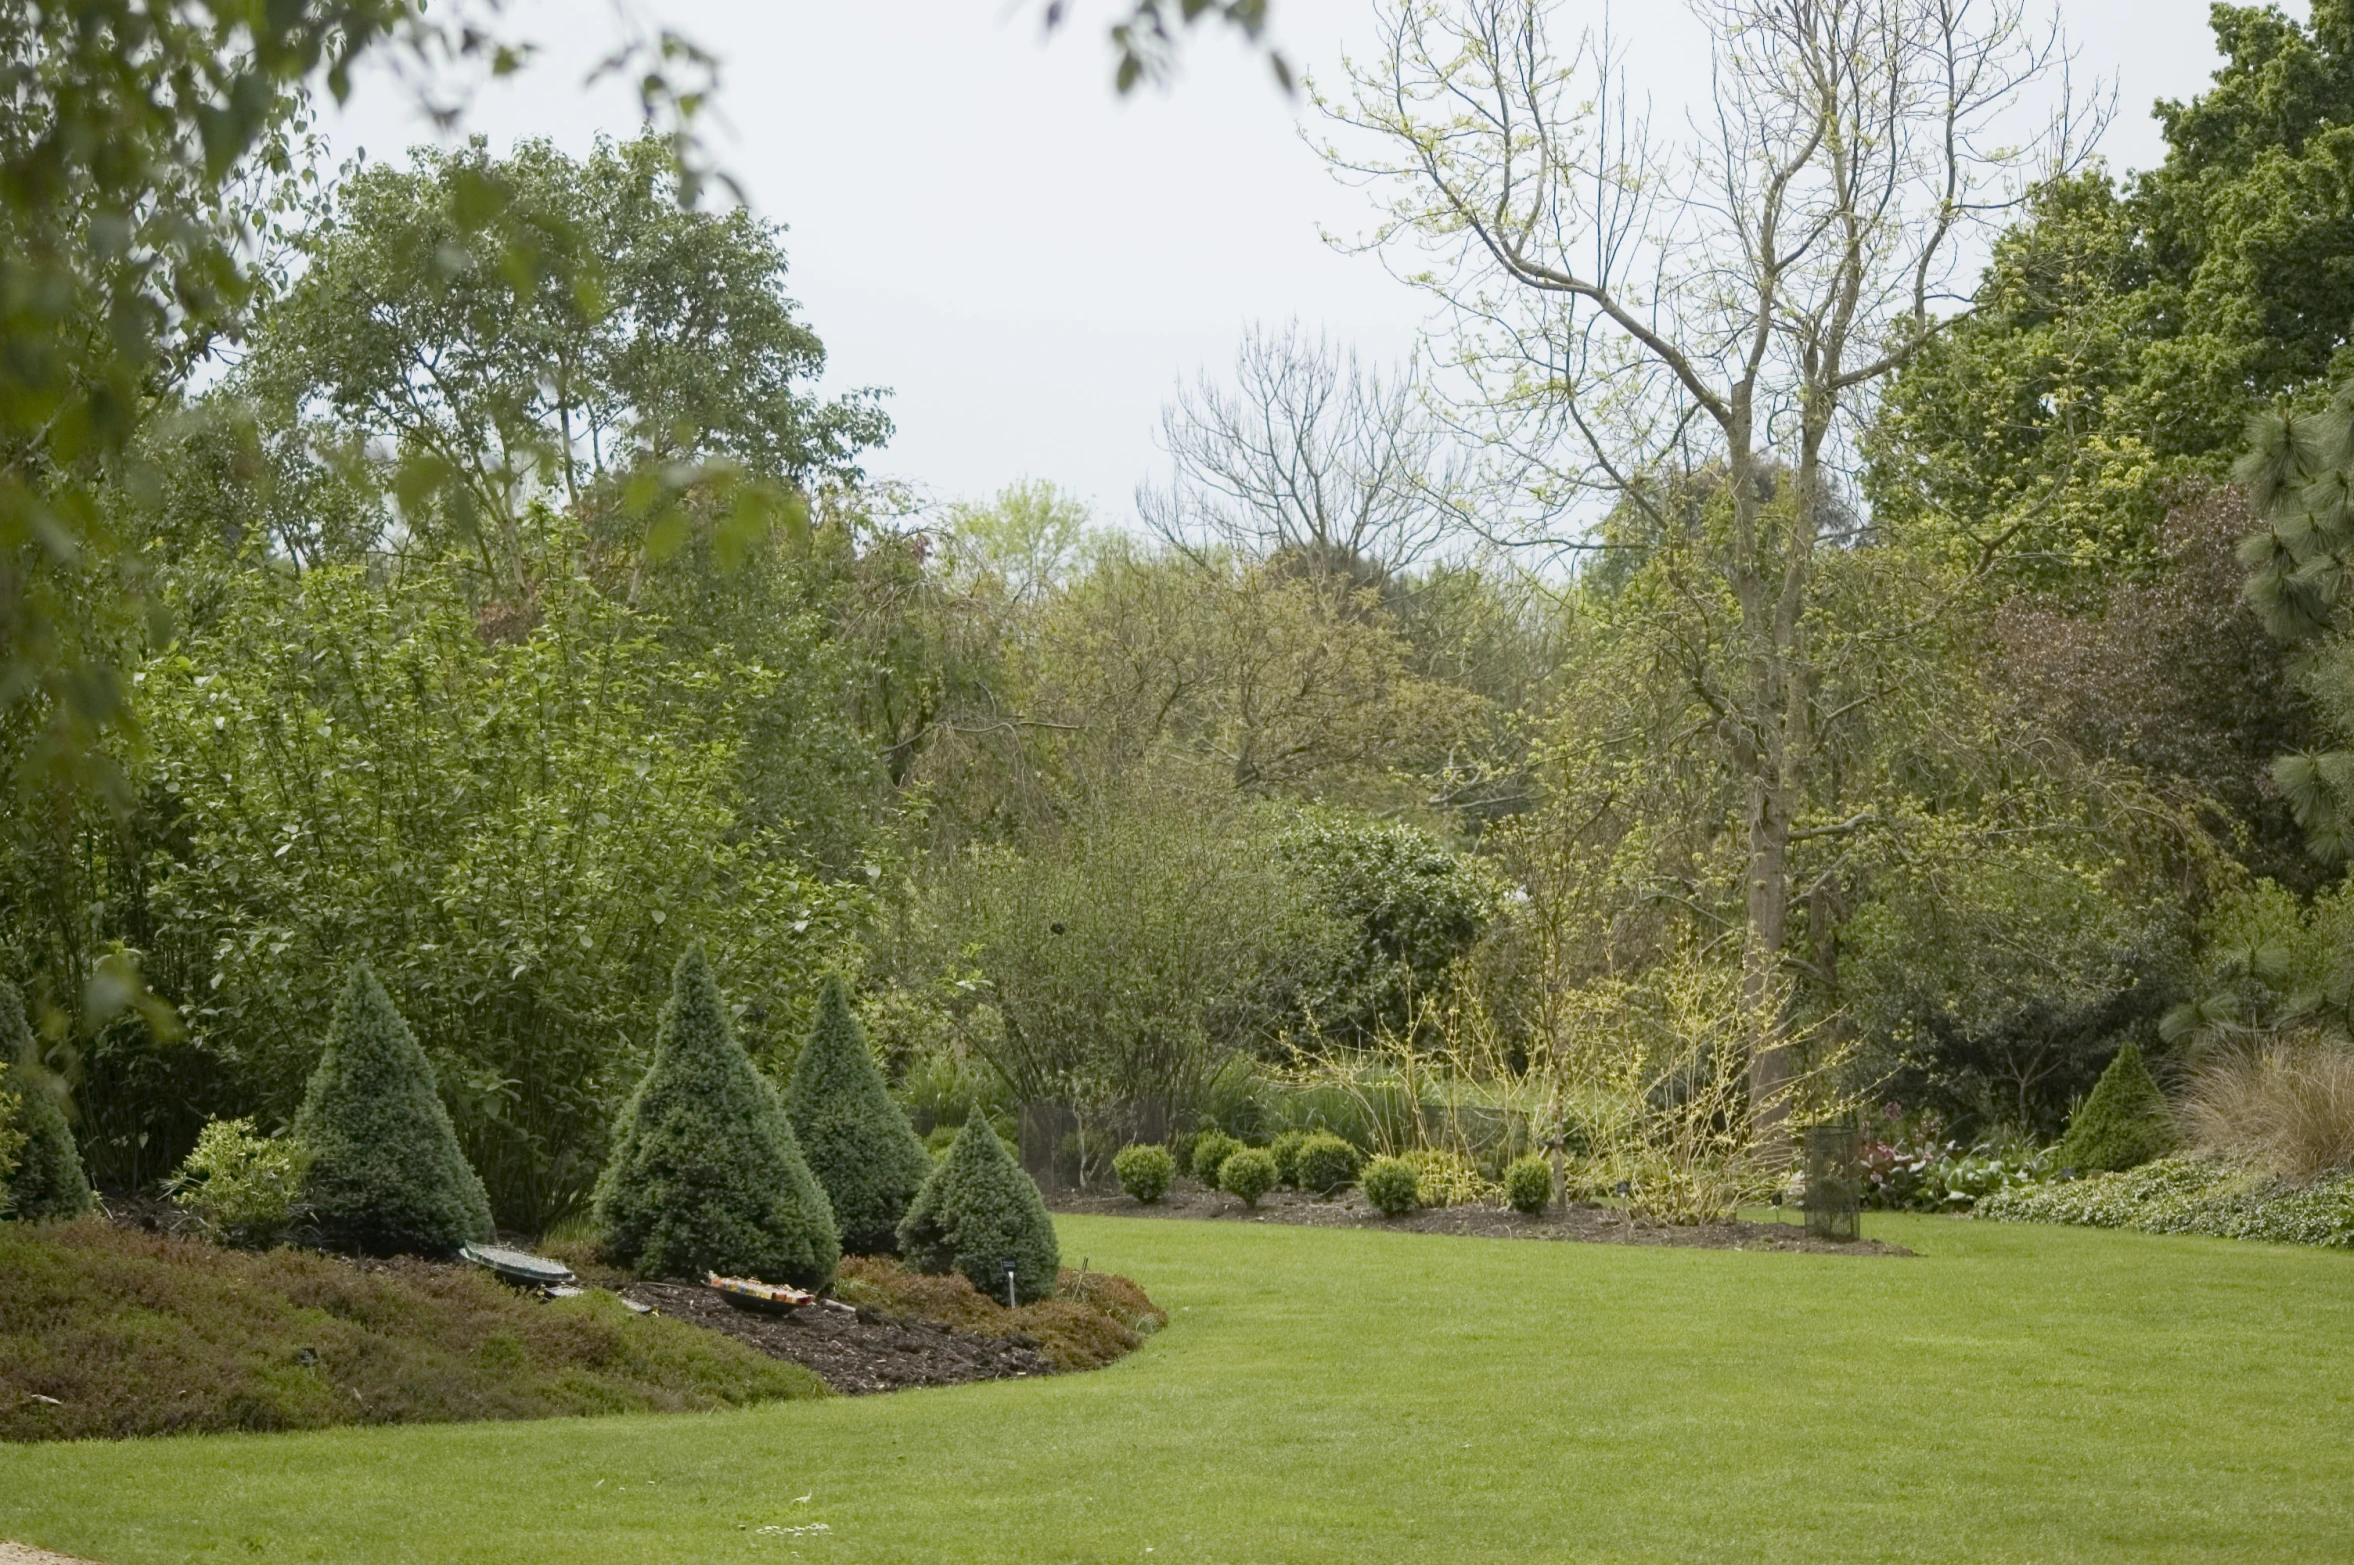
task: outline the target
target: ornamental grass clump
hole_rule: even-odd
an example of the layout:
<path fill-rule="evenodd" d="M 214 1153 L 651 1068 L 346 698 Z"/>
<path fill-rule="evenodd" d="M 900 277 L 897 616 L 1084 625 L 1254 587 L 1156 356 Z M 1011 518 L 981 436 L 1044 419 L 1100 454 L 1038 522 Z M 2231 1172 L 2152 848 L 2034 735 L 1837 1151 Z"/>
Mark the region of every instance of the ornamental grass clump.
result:
<path fill-rule="evenodd" d="M 824 982 L 812 1031 L 797 1060 L 785 1096 L 786 1109 L 803 1156 L 830 1201 L 844 1254 L 887 1254 L 895 1251 L 897 1226 L 933 1167 L 932 1156 L 889 1094 L 838 976 L 829 975 Z"/>
<path fill-rule="evenodd" d="M 365 964 L 354 966 L 342 990 L 324 1047 L 292 1126 L 292 1135 L 313 1154 L 298 1195 L 319 1238 L 328 1246 L 381 1254 L 448 1255 L 464 1242 L 489 1238 L 492 1219 L 484 1186 L 459 1147 L 451 1120 L 436 1091 L 432 1069 L 409 1027 Z"/>
<path fill-rule="evenodd" d="M 1359 1174 L 1359 1184 L 1371 1206 L 1384 1216 L 1394 1218 L 1414 1210 L 1417 1204 L 1417 1179 L 1415 1167 L 1400 1158 L 1386 1156 L 1373 1159 Z"/>
<path fill-rule="evenodd" d="M 2194 1073 L 2182 1103 L 2182 1116 L 2195 1142 L 2208 1150 L 2251 1157 L 2279 1178 L 2307 1181 L 2329 1172 L 2354 1167 L 2354 1050 L 2333 1042 L 2277 1042 L 2214 1059 Z"/>
<path fill-rule="evenodd" d="M 2135 1043 L 2128 1041 L 2113 1059 L 2072 1119 L 2054 1154 L 2058 1166 L 2086 1172 L 2127 1170 L 2174 1150 L 2179 1140 L 2173 1118 Z"/>
<path fill-rule="evenodd" d="M 612 1258 L 649 1276 L 745 1275 L 814 1290 L 830 1285 L 842 1252 L 830 1202 L 805 1161 L 779 1096 L 746 1056 L 734 1034 L 707 962 L 699 949 L 689 949 L 675 965 L 671 997 L 660 1015 L 653 1060 L 617 1122 L 612 1155 L 595 1191 L 594 1212 Z"/>
<path fill-rule="evenodd" d="M 1276 1186 L 1276 1167 L 1272 1155 L 1264 1149 L 1246 1148 L 1228 1155 L 1219 1169 L 1219 1189 L 1244 1201 L 1246 1206 L 1255 1207 L 1258 1200 Z"/>
<path fill-rule="evenodd" d="M 1553 1199 L 1553 1181 L 1550 1163 L 1540 1155 L 1530 1154 L 1517 1159 L 1506 1168 L 1503 1183 L 1506 1200 L 1513 1209 L 1528 1215 L 1541 1214 Z"/>
<path fill-rule="evenodd" d="M 0 1194 L 0 1208 L 10 1217 L 27 1220 L 65 1219 L 82 1214 L 92 1206 L 93 1195 L 70 1128 L 55 1093 L 24 1071 L 12 1071 L 9 1093 L 16 1100 L 12 1121 L 15 1135 L 22 1138 Z M 32 1055 L 32 1039 L 19 994 L 13 985 L 0 981 L 0 1060 L 24 1060 Z"/>
<path fill-rule="evenodd" d="M 300 1212 L 299 1194 L 314 1157 L 307 1146 L 291 1137 L 267 1138 L 256 1133 L 253 1120 L 208 1121 L 191 1153 L 168 1183 L 175 1203 L 196 1215 L 213 1238 L 242 1248 L 265 1248 L 282 1238 Z"/>
<path fill-rule="evenodd" d="M 1174 1175 L 1174 1159 L 1166 1148 L 1157 1144 L 1144 1143 L 1127 1146 L 1120 1150 L 1113 1159 L 1114 1173 L 1124 1191 L 1140 1203 L 1151 1204 L 1160 1201 L 1170 1188 Z"/>
<path fill-rule="evenodd" d="M 1006 1297 L 1005 1263 L 1010 1258 L 1015 1266 L 1014 1299 L 1023 1304 L 1047 1297 L 1056 1287 L 1060 1262 L 1059 1244 L 1039 1191 L 985 1119 L 975 1115 L 960 1132 L 949 1153 L 921 1189 L 898 1230 L 902 1251 L 913 1268 L 930 1274 L 961 1273 L 982 1295 L 1001 1301 Z"/>
<path fill-rule="evenodd" d="M 1364 1156 L 1356 1146 L 1337 1135 L 1327 1132 L 1317 1132 L 1306 1138 L 1295 1155 L 1295 1185 L 1302 1190 L 1326 1196 L 1357 1178 Z"/>

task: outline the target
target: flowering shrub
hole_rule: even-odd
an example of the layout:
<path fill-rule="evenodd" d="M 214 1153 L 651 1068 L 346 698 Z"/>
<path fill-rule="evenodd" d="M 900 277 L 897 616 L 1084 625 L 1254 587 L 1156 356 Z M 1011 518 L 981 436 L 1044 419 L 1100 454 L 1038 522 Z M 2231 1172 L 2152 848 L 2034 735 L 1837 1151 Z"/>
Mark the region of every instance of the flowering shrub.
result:
<path fill-rule="evenodd" d="M 2051 1153 L 1990 1140 L 1965 1150 L 1957 1141 L 1938 1139 L 1943 1126 L 1933 1112 L 1907 1116 L 1898 1104 L 1888 1104 L 1879 1126 L 1867 1128 L 1862 1147 L 1863 1203 L 1873 1210 L 1968 1211 L 1981 1199 L 1996 1192 L 2036 1183 L 2053 1172 Z"/>

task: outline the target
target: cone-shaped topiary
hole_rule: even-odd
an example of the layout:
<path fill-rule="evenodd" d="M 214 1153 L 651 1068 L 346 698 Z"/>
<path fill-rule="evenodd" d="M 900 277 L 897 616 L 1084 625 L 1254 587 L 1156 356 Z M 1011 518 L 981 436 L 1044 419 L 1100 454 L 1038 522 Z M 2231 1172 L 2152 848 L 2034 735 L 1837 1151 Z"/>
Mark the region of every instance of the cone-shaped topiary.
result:
<path fill-rule="evenodd" d="M 611 1156 L 597 1186 L 593 1209 L 612 1257 L 648 1275 L 697 1277 L 709 1270 L 818 1290 L 831 1285 L 841 1250 L 831 1206 L 804 1159 L 779 1096 L 737 1043 L 703 952 L 690 948 L 675 965 L 671 997 L 661 1013 L 653 1060 L 618 1120 Z"/>
<path fill-rule="evenodd" d="M 24 1136 L 0 1206 L 11 1217 L 29 1220 L 69 1218 L 90 1209 L 92 1193 L 70 1128 L 54 1093 L 30 1072 L 11 1071 L 11 1091 L 18 1100 L 14 1128 Z M 12 985 L 0 981 L 0 1059 L 24 1061 L 32 1055 L 32 1039 L 19 994 Z"/>
<path fill-rule="evenodd" d="M 897 1226 L 934 1166 L 922 1140 L 916 1136 L 904 1112 L 890 1099 L 839 978 L 829 974 L 822 988 L 814 1027 L 797 1060 L 785 1096 L 787 1112 L 809 1168 L 829 1197 L 844 1254 L 887 1254 L 895 1251 Z"/>
<path fill-rule="evenodd" d="M 1047 1297 L 1056 1289 L 1059 1273 L 1059 1247 L 1054 1229 L 1034 1181 L 1017 1165 L 986 1120 L 977 1115 L 970 1119 L 948 1154 L 922 1188 L 901 1225 L 898 1236 L 907 1259 L 918 1270 L 933 1273 L 960 1272 L 983 1294 L 1002 1301 L 1006 1295 L 1004 1262 L 1011 1257 L 1016 1267 L 1015 1298 L 1024 1303 Z"/>
<path fill-rule="evenodd" d="M 364 964 L 354 966 L 340 995 L 327 1039 L 292 1127 L 292 1135 L 315 1154 L 301 1185 L 301 1203 L 325 1243 L 375 1253 L 450 1254 L 463 1242 L 489 1238 L 492 1220 L 484 1186 L 462 1153 L 450 1117 L 437 1094 L 431 1065 L 384 989 Z"/>
<path fill-rule="evenodd" d="M 2126 1170 L 2173 1150 L 2178 1142 L 2176 1127 L 2163 1095 L 2148 1072 L 2138 1045 L 2128 1040 L 2107 1067 L 2089 1096 L 2076 1112 L 2054 1154 L 2059 1165 L 2083 1172 Z"/>

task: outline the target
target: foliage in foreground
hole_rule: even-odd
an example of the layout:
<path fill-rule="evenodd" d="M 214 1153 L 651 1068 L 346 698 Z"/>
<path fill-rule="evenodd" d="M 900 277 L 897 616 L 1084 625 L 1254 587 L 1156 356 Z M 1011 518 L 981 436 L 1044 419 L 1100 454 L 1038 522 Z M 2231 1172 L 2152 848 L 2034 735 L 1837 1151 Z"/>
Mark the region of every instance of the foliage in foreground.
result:
<path fill-rule="evenodd" d="M 838 975 L 829 974 L 824 982 L 811 1035 L 798 1055 L 784 1101 L 803 1155 L 831 1203 L 844 1254 L 889 1254 L 895 1248 L 897 1227 L 934 1164 L 900 1108 L 890 1097 Z"/>
<path fill-rule="evenodd" d="M 648 1275 L 697 1277 L 714 1270 L 819 1290 L 832 1282 L 841 1251 L 831 1207 L 805 1161 L 778 1095 L 739 1047 L 702 950 L 691 947 L 677 962 L 652 1061 L 618 1121 L 610 1160 L 597 1188 L 594 1213 L 613 1258 Z"/>
<path fill-rule="evenodd" d="M 313 1154 L 300 1190 L 312 1224 L 326 1244 L 376 1253 L 450 1254 L 463 1242 L 488 1238 L 492 1229 L 487 1193 L 462 1153 L 423 1051 L 371 970 L 355 965 L 342 991 L 322 1054 L 293 1125 L 293 1135 Z"/>
<path fill-rule="evenodd" d="M 39 1440 L 708 1409 L 827 1394 L 814 1374 L 717 1334 L 666 1319 L 637 1316 L 604 1294 L 541 1303 L 476 1272 L 401 1261 L 366 1266 L 286 1247 L 257 1255 L 87 1220 L 49 1229 L 0 1228 L 0 1426 L 0 1440 Z"/>
<path fill-rule="evenodd" d="M 2090 1096 L 2076 1112 L 2054 1154 L 2058 1166 L 2087 1172 L 2127 1170 L 2174 1149 L 2180 1142 L 2167 1102 L 2150 1074 L 2137 1044 L 2129 1040 L 2106 1068 Z"/>
<path fill-rule="evenodd" d="M 0 1116 L 0 1128 L 13 1124 L 13 1136 L 19 1138 L 0 1196 L 0 1213 L 27 1220 L 70 1218 L 88 1209 L 93 1198 L 73 1135 L 54 1094 L 37 1080 L 24 1080 L 11 1092 L 15 1102 L 13 1117 Z M 27 1058 L 31 1052 L 30 1035 L 19 994 L 13 985 L 0 981 L 0 1063 Z M 0 1145 L 0 1155 L 11 1149 Z"/>
<path fill-rule="evenodd" d="M 2191 1234 L 2354 1249 L 2354 1173 L 2336 1172 L 2305 1183 L 2287 1182 L 2242 1161 L 2188 1155 L 2161 1159 L 2124 1172 L 2002 1190 L 1978 1202 L 1973 1215 L 1994 1220 L 2077 1224 L 2163 1234 Z"/>
<path fill-rule="evenodd" d="M 1060 1267 L 1059 1243 L 1037 1188 L 985 1120 L 969 1120 L 947 1155 L 924 1185 L 899 1228 L 900 1244 L 911 1266 L 926 1273 L 958 1272 L 992 1299 L 1006 1289 L 1004 1262 L 1010 1258 L 1015 1266 L 1014 1298 L 1021 1303 L 1035 1302 L 1053 1292 Z"/>

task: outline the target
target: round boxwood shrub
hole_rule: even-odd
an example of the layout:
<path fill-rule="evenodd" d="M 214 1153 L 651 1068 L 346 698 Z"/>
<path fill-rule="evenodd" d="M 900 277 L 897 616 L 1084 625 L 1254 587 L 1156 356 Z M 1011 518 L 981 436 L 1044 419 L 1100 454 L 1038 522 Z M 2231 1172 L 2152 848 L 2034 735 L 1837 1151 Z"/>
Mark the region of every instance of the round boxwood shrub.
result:
<path fill-rule="evenodd" d="M 1245 1148 L 1229 1154 L 1220 1165 L 1218 1178 L 1219 1188 L 1242 1199 L 1247 1206 L 1255 1206 L 1258 1199 L 1276 1186 L 1276 1166 L 1272 1155 L 1265 1149 Z"/>
<path fill-rule="evenodd" d="M 1125 1146 L 1113 1157 L 1114 1172 L 1123 1190 L 1139 1202 L 1150 1204 L 1161 1200 L 1170 1187 L 1174 1174 L 1174 1159 L 1166 1148 L 1157 1144 L 1144 1143 Z"/>
<path fill-rule="evenodd" d="M 904 1256 L 916 1270 L 936 1274 L 960 1272 L 985 1296 L 1002 1301 L 1005 1297 L 1004 1261 L 1012 1257 L 1016 1268 L 1015 1297 L 1024 1303 L 1052 1295 L 1059 1279 L 1059 1245 L 1038 1190 L 985 1119 L 976 1115 L 961 1129 L 948 1155 L 924 1184 L 901 1224 L 899 1236 Z"/>
<path fill-rule="evenodd" d="M 690 949 L 675 965 L 671 995 L 660 1016 L 653 1059 L 617 1122 L 612 1154 L 596 1188 L 594 1212 L 612 1258 L 647 1275 L 700 1277 L 705 1271 L 747 1276 L 817 1290 L 831 1284 L 841 1251 L 830 1203 L 807 1165 L 777 1092 L 752 1064 L 736 1039 L 707 962 L 699 949 Z"/>
<path fill-rule="evenodd" d="M 1385 1217 L 1397 1217 L 1414 1209 L 1417 1203 L 1417 1174 L 1412 1165 L 1399 1158 L 1385 1156 L 1374 1159 L 1364 1167 L 1359 1177 L 1359 1183 L 1369 1203 Z"/>
<path fill-rule="evenodd" d="M 89 1210 L 94 1197 L 70 1128 L 55 1093 L 29 1071 L 12 1070 L 9 1090 L 17 1101 L 13 1129 L 22 1139 L 15 1152 L 15 1165 L 0 1191 L 0 1210 L 14 1218 L 30 1220 L 65 1219 Z M 0 1060 L 29 1060 L 34 1049 L 19 991 L 0 981 Z"/>
<path fill-rule="evenodd" d="M 2086 1173 L 2124 1171 L 2175 1150 L 2179 1138 L 2165 1099 L 2147 1069 L 2138 1045 L 2128 1040 L 2106 1068 L 2091 1093 L 2075 1114 L 2054 1154 L 2056 1165 Z"/>
<path fill-rule="evenodd" d="M 1543 1156 L 1531 1154 L 1517 1159 L 1506 1168 L 1503 1183 L 1507 1201 L 1513 1209 L 1529 1215 L 1539 1214 L 1551 1203 L 1553 1196 L 1552 1170 L 1549 1161 Z"/>
<path fill-rule="evenodd" d="M 485 1188 L 459 1147 L 452 1122 L 437 1093 L 431 1066 L 395 1005 L 365 964 L 353 967 L 339 998 L 324 1048 L 291 1128 L 292 1137 L 312 1153 L 298 1201 L 327 1245 L 379 1254 L 448 1255 L 464 1242 L 490 1238 L 491 1216 Z"/>
<path fill-rule="evenodd" d="M 1271 1140 L 1267 1149 L 1275 1160 L 1279 1184 L 1296 1187 L 1298 1183 L 1297 1155 L 1301 1147 L 1308 1139 L 1308 1132 L 1294 1129 L 1282 1132 Z"/>
<path fill-rule="evenodd" d="M 1214 1188 L 1218 1187 L 1220 1170 L 1225 1160 L 1234 1153 L 1246 1149 L 1241 1141 L 1217 1129 L 1207 1129 L 1194 1138 L 1188 1163 L 1192 1177 L 1204 1184 Z"/>
<path fill-rule="evenodd" d="M 1306 1138 L 1295 1157 L 1295 1182 L 1299 1189 L 1327 1195 L 1345 1186 L 1357 1177 L 1364 1156 L 1359 1149 L 1343 1138 L 1327 1132 L 1318 1132 Z"/>
<path fill-rule="evenodd" d="M 813 1028 L 797 1059 L 785 1096 L 786 1110 L 805 1161 L 830 1200 L 843 1254 L 886 1254 L 895 1251 L 897 1226 L 934 1164 L 900 1108 L 890 1098 L 839 977 L 829 974 L 823 983 Z"/>

